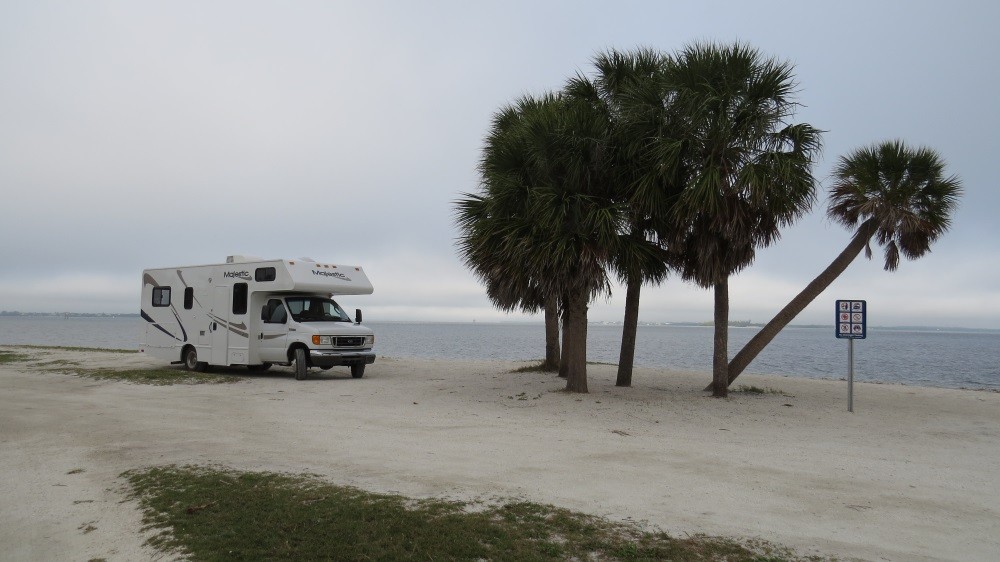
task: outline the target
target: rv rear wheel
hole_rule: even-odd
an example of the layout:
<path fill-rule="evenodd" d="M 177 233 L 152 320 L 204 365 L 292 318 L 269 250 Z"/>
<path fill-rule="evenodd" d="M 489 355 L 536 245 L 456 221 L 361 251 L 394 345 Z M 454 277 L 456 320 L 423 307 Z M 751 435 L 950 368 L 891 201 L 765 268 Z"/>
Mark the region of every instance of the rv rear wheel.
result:
<path fill-rule="evenodd" d="M 302 348 L 296 348 L 294 352 L 294 359 L 293 366 L 296 380 L 302 380 L 306 379 L 308 366 L 306 351 Z"/>
<path fill-rule="evenodd" d="M 362 378 L 364 374 L 365 368 L 365 364 L 356 364 L 351 366 L 351 373 L 353 378 Z"/>
<path fill-rule="evenodd" d="M 184 354 L 184 364 L 186 369 L 190 371 L 202 372 L 206 370 L 207 366 L 207 363 L 198 361 L 197 352 L 194 347 L 189 347 Z"/>

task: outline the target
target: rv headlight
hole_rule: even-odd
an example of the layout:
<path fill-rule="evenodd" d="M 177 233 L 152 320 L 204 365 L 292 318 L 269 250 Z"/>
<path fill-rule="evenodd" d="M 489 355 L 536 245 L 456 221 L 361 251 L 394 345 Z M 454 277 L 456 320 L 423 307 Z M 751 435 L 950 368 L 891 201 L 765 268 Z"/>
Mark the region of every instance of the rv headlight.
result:
<path fill-rule="evenodd" d="M 314 345 L 331 345 L 331 336 L 312 335 L 312 341 Z"/>
<path fill-rule="evenodd" d="M 371 346 L 374 345 L 375 341 L 375 336 L 373 335 L 367 335 L 365 338 L 365 345 Z"/>

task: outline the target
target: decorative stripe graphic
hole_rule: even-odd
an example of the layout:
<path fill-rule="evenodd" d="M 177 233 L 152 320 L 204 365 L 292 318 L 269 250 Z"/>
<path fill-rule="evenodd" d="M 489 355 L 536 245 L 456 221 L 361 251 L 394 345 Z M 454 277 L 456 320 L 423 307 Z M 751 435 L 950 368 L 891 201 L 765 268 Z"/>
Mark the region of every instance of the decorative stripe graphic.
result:
<path fill-rule="evenodd" d="M 173 334 L 168 331 L 156 322 L 147 314 L 145 310 L 141 310 L 141 317 L 146 320 L 154 326 L 165 334 L 176 340 L 181 342 L 186 341 L 186 334 L 184 340 L 182 340 Z"/>
<path fill-rule="evenodd" d="M 176 310 L 172 304 L 171 309 L 178 323 L 178 325 L 182 331 L 183 342 L 187 342 L 188 340 L 185 329 L 181 320 Z"/>
<path fill-rule="evenodd" d="M 213 314 L 209 314 L 208 317 L 214 321 L 222 325 L 231 332 L 244 338 L 249 338 L 248 328 L 244 323 L 237 324 L 232 324 L 218 316 Z"/>

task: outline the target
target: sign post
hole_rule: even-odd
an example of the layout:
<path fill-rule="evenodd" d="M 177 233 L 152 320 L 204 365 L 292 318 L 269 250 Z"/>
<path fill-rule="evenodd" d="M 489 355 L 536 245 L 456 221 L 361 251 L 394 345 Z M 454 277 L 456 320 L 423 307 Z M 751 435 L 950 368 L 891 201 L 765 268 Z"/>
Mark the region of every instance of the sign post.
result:
<path fill-rule="evenodd" d="M 854 343 L 854 339 L 866 339 L 867 304 L 865 300 L 837 300 L 835 308 L 836 317 L 835 330 L 837 339 L 848 339 L 848 411 L 853 413 Z"/>

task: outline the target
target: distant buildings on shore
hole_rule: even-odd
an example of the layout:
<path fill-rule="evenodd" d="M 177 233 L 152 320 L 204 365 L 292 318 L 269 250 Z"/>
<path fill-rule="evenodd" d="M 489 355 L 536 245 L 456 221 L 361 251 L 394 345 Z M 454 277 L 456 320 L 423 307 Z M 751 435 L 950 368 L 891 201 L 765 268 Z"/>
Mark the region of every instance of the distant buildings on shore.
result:
<path fill-rule="evenodd" d="M 131 317 L 137 317 L 140 315 L 133 313 L 124 314 L 106 313 L 85 313 L 63 312 L 31 312 L 9 311 L 4 310 L 0 312 L 0 317 L 6 316 L 25 317 L 62 317 L 66 318 L 75 317 L 98 318 Z"/>

